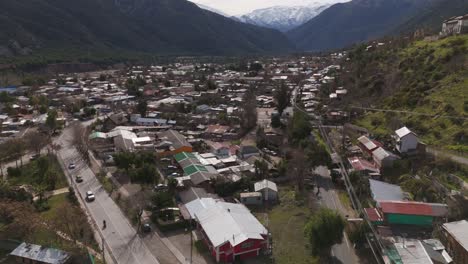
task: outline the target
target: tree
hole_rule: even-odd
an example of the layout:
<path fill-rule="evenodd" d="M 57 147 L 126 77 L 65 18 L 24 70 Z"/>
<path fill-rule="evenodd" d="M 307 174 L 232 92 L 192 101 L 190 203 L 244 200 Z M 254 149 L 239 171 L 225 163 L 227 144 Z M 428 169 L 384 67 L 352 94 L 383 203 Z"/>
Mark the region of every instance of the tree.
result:
<path fill-rule="evenodd" d="M 168 179 L 168 189 L 170 193 L 174 193 L 178 185 L 178 181 L 174 178 L 172 178 L 172 177 Z"/>
<path fill-rule="evenodd" d="M 290 155 L 290 159 L 287 164 L 288 169 L 287 170 L 287 174 L 289 178 L 293 179 L 296 185 L 296 188 L 298 192 L 302 192 L 304 189 L 304 181 L 306 173 L 306 172 L 308 168 L 305 156 L 302 150 L 298 149 L 293 149 Z"/>
<path fill-rule="evenodd" d="M 28 148 L 33 150 L 36 154 L 40 154 L 41 150 L 47 146 L 49 142 L 49 138 L 45 135 L 36 131 L 34 131 L 26 134 L 24 137 L 26 141 L 26 144 Z"/>
<path fill-rule="evenodd" d="M 256 97 L 255 93 L 252 89 L 248 89 L 246 93 L 244 95 L 240 113 L 241 129 L 243 134 L 246 134 L 251 130 L 257 125 L 257 116 L 256 101 Z"/>
<path fill-rule="evenodd" d="M 291 97 L 290 93 L 288 88 L 284 82 L 282 82 L 280 86 L 276 89 L 274 96 L 276 101 L 277 107 L 278 112 L 280 116 L 282 115 L 284 111 L 290 103 Z"/>
<path fill-rule="evenodd" d="M 154 195 L 152 199 L 153 205 L 156 209 L 157 210 L 163 209 L 165 208 L 174 206 L 175 204 L 173 197 L 173 196 L 171 193 L 162 191 L 163 192 L 158 192 Z"/>
<path fill-rule="evenodd" d="M 122 152 L 120 153 L 114 154 L 114 161 L 117 167 L 124 170 L 128 173 L 129 169 L 132 168 L 133 164 L 134 164 L 135 156 L 133 153 L 127 152 Z"/>
<path fill-rule="evenodd" d="M 290 123 L 290 140 L 293 144 L 297 145 L 298 144 L 303 140 L 309 137 L 310 136 L 312 127 L 310 123 L 306 114 L 300 111 L 296 111 Z"/>
<path fill-rule="evenodd" d="M 269 173 L 268 163 L 264 160 L 256 160 L 254 164 L 255 170 L 255 176 L 257 180 L 264 179 L 268 178 L 268 171 Z"/>
<path fill-rule="evenodd" d="M 322 208 L 313 216 L 305 226 L 304 231 L 306 236 L 309 241 L 312 252 L 315 255 L 317 255 L 323 258 L 328 258 L 330 255 L 331 247 L 336 244 L 341 243 L 343 238 L 343 233 L 345 226 L 345 221 L 341 215 L 337 212 L 327 208 Z"/>
<path fill-rule="evenodd" d="M 88 163 L 89 165 L 90 160 L 89 151 L 89 147 L 86 128 L 80 123 L 75 123 L 72 128 L 72 143 L 73 145 L 78 151 L 81 155 L 84 161 Z"/>
<path fill-rule="evenodd" d="M 148 106 L 146 101 L 145 100 L 141 100 L 138 104 L 136 108 L 137 112 L 142 116 L 140 117 L 146 117 L 147 110 L 147 106 Z"/>
<path fill-rule="evenodd" d="M 280 115 L 272 115 L 271 120 L 271 126 L 274 128 L 278 128 L 282 126 Z"/>
<path fill-rule="evenodd" d="M 211 79 L 207 81 L 206 84 L 206 89 L 209 90 L 216 90 L 217 88 L 217 87 L 216 83 L 212 80 Z"/>
<path fill-rule="evenodd" d="M 252 71 L 258 72 L 262 70 L 263 68 L 262 64 L 261 64 L 258 62 L 254 62 L 250 64 L 249 70 Z"/>
<path fill-rule="evenodd" d="M 151 164 L 145 163 L 143 163 L 142 166 L 133 171 L 130 175 L 131 181 L 135 183 L 143 183 L 147 184 L 151 183 L 153 184 L 157 184 L 159 179 L 155 166 Z"/>
<path fill-rule="evenodd" d="M 48 111 L 46 121 L 45 123 L 48 129 L 54 133 L 58 129 L 58 125 L 57 118 L 58 114 L 56 110 L 54 109 L 52 109 Z"/>

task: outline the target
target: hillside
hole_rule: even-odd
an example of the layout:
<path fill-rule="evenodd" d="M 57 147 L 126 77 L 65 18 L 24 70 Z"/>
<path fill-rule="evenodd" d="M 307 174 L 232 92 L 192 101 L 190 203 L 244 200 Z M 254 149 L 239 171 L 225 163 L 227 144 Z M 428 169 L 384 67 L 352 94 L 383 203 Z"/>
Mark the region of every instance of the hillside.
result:
<path fill-rule="evenodd" d="M 184 0 L 82 0 L 78 1 L 66 0 L 0 0 L 0 22 L 2 29 L 0 33 L 0 55 L 7 56 L 25 55 L 44 50 L 75 48 L 81 49 L 108 50 L 154 53 L 159 54 L 193 54 L 226 55 L 287 52 L 292 50 L 292 46 L 285 36 L 277 31 L 237 22 L 206 10 L 201 9 L 194 4 Z"/>
<path fill-rule="evenodd" d="M 356 48 L 350 53 L 350 61 L 343 66 L 349 70 L 348 74 L 343 76 L 341 81 L 349 90 L 350 97 L 340 104 L 358 106 L 360 105 L 373 108 L 414 112 L 414 114 L 389 112 L 363 112 L 354 108 L 354 111 L 363 113 L 354 121 L 359 125 L 366 127 L 380 137 L 387 135 L 400 126 L 405 125 L 417 133 L 428 145 L 461 152 L 468 154 L 468 35 L 461 35 L 447 38 L 432 42 L 426 41 L 419 41 L 407 44 L 393 40 L 391 44 L 369 51 L 363 45 Z"/>
<path fill-rule="evenodd" d="M 468 0 L 438 0 L 432 4 L 416 13 L 414 17 L 412 17 L 407 21 L 392 31 L 396 34 L 412 32 L 416 30 L 422 28 L 426 30 L 426 33 L 437 33 L 440 31 L 442 22 L 448 18 L 454 16 L 464 15 L 464 14 L 468 13 Z"/>
<path fill-rule="evenodd" d="M 286 33 L 288 37 L 295 43 L 298 48 L 308 51 L 320 51 L 346 47 L 352 44 L 384 36 L 428 6 L 435 0 L 354 0 L 350 2 L 336 4 L 327 9 L 323 12 L 303 25 Z"/>

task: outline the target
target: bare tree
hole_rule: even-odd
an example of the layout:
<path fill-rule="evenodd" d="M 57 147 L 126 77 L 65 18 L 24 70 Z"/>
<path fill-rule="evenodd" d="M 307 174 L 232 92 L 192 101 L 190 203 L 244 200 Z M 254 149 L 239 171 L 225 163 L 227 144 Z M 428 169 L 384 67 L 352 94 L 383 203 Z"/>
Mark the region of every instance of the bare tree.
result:
<path fill-rule="evenodd" d="M 308 167 L 307 166 L 307 161 L 303 151 L 294 149 L 296 150 L 291 150 L 290 156 L 291 156 L 289 161 L 288 162 L 288 166 L 287 175 L 295 182 L 297 190 L 301 193 L 304 189 L 304 181 Z"/>
<path fill-rule="evenodd" d="M 80 123 L 75 123 L 72 127 L 72 142 L 71 140 L 72 145 L 76 148 L 81 155 L 84 161 L 85 161 L 89 164 L 90 163 L 89 148 L 87 136 L 87 129 Z"/>
<path fill-rule="evenodd" d="M 251 130 L 257 125 L 257 116 L 256 101 L 256 97 L 255 93 L 251 87 L 244 95 L 242 105 L 241 107 L 240 118 L 242 134 L 246 134 Z"/>
<path fill-rule="evenodd" d="M 40 154 L 41 150 L 46 147 L 49 143 L 50 138 L 42 133 L 40 133 L 36 131 L 32 132 L 28 132 L 24 137 L 26 144 L 27 148 L 33 150 L 36 154 Z"/>

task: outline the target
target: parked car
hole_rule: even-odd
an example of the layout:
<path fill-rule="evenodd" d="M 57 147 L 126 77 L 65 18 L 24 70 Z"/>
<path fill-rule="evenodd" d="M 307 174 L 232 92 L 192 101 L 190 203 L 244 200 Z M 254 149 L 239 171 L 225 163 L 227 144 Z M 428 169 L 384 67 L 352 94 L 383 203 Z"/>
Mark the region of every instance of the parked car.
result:
<path fill-rule="evenodd" d="M 144 233 L 148 233 L 151 232 L 152 228 L 151 228 L 150 224 L 145 224 L 142 226 L 142 230 Z"/>
<path fill-rule="evenodd" d="M 165 190 L 169 187 L 167 185 L 163 184 L 159 184 L 155 186 L 154 189 L 156 191 L 160 191 Z"/>
<path fill-rule="evenodd" d="M 72 170 L 76 168 L 76 165 L 74 163 L 70 163 L 68 167 L 68 169 Z"/>
<path fill-rule="evenodd" d="M 83 182 L 83 178 L 79 175 L 77 175 L 75 179 L 76 182 L 79 183 Z"/>
<path fill-rule="evenodd" d="M 95 196 L 93 192 L 91 191 L 87 191 L 86 194 L 86 201 L 91 202 L 95 200 Z"/>
<path fill-rule="evenodd" d="M 40 156 L 40 154 L 35 154 L 30 157 L 30 161 L 33 161 L 39 158 Z"/>
<path fill-rule="evenodd" d="M 177 169 L 177 167 L 173 165 L 170 165 L 168 166 L 167 167 L 168 170 L 173 170 Z"/>

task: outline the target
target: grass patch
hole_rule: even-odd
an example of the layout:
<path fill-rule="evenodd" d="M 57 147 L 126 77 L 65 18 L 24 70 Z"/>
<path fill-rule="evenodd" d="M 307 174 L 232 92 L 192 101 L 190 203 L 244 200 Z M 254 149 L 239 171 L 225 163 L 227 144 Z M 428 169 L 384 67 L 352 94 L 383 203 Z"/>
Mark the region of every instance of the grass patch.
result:
<path fill-rule="evenodd" d="M 66 177 L 59 164 L 57 158 L 53 155 L 46 155 L 23 166 L 18 168 L 17 173 L 9 174 L 8 181 L 12 186 L 19 185 L 31 185 L 35 187 L 41 187 L 47 190 L 51 190 L 63 188 L 68 186 L 68 183 Z"/>
<path fill-rule="evenodd" d="M 348 192 L 342 191 L 344 190 L 339 190 L 338 193 L 339 199 L 342 204 L 343 205 L 347 208 L 349 209 L 353 208 L 351 206 L 351 202 L 349 197 L 347 193 Z"/>
<path fill-rule="evenodd" d="M 73 206 L 69 201 L 67 195 L 68 197 L 68 193 L 63 193 L 65 194 L 61 194 L 50 197 L 47 202 L 50 207 L 50 209 L 41 213 L 41 216 L 46 220 L 52 221 L 54 218 L 60 215 L 60 213 L 58 209 L 65 204 L 65 205 L 69 206 Z"/>
<path fill-rule="evenodd" d="M 312 213 L 310 209 L 306 206 L 304 201 L 298 201 L 294 189 L 287 187 L 281 187 L 279 191 L 280 199 L 281 203 L 268 211 L 268 224 L 264 213 L 260 212 L 256 213 L 257 218 L 268 227 L 273 237 L 273 256 L 277 264 L 295 263 L 296 264 L 311 264 L 318 263 L 311 254 L 310 250 L 306 246 L 308 242 L 304 235 L 304 226 Z"/>

